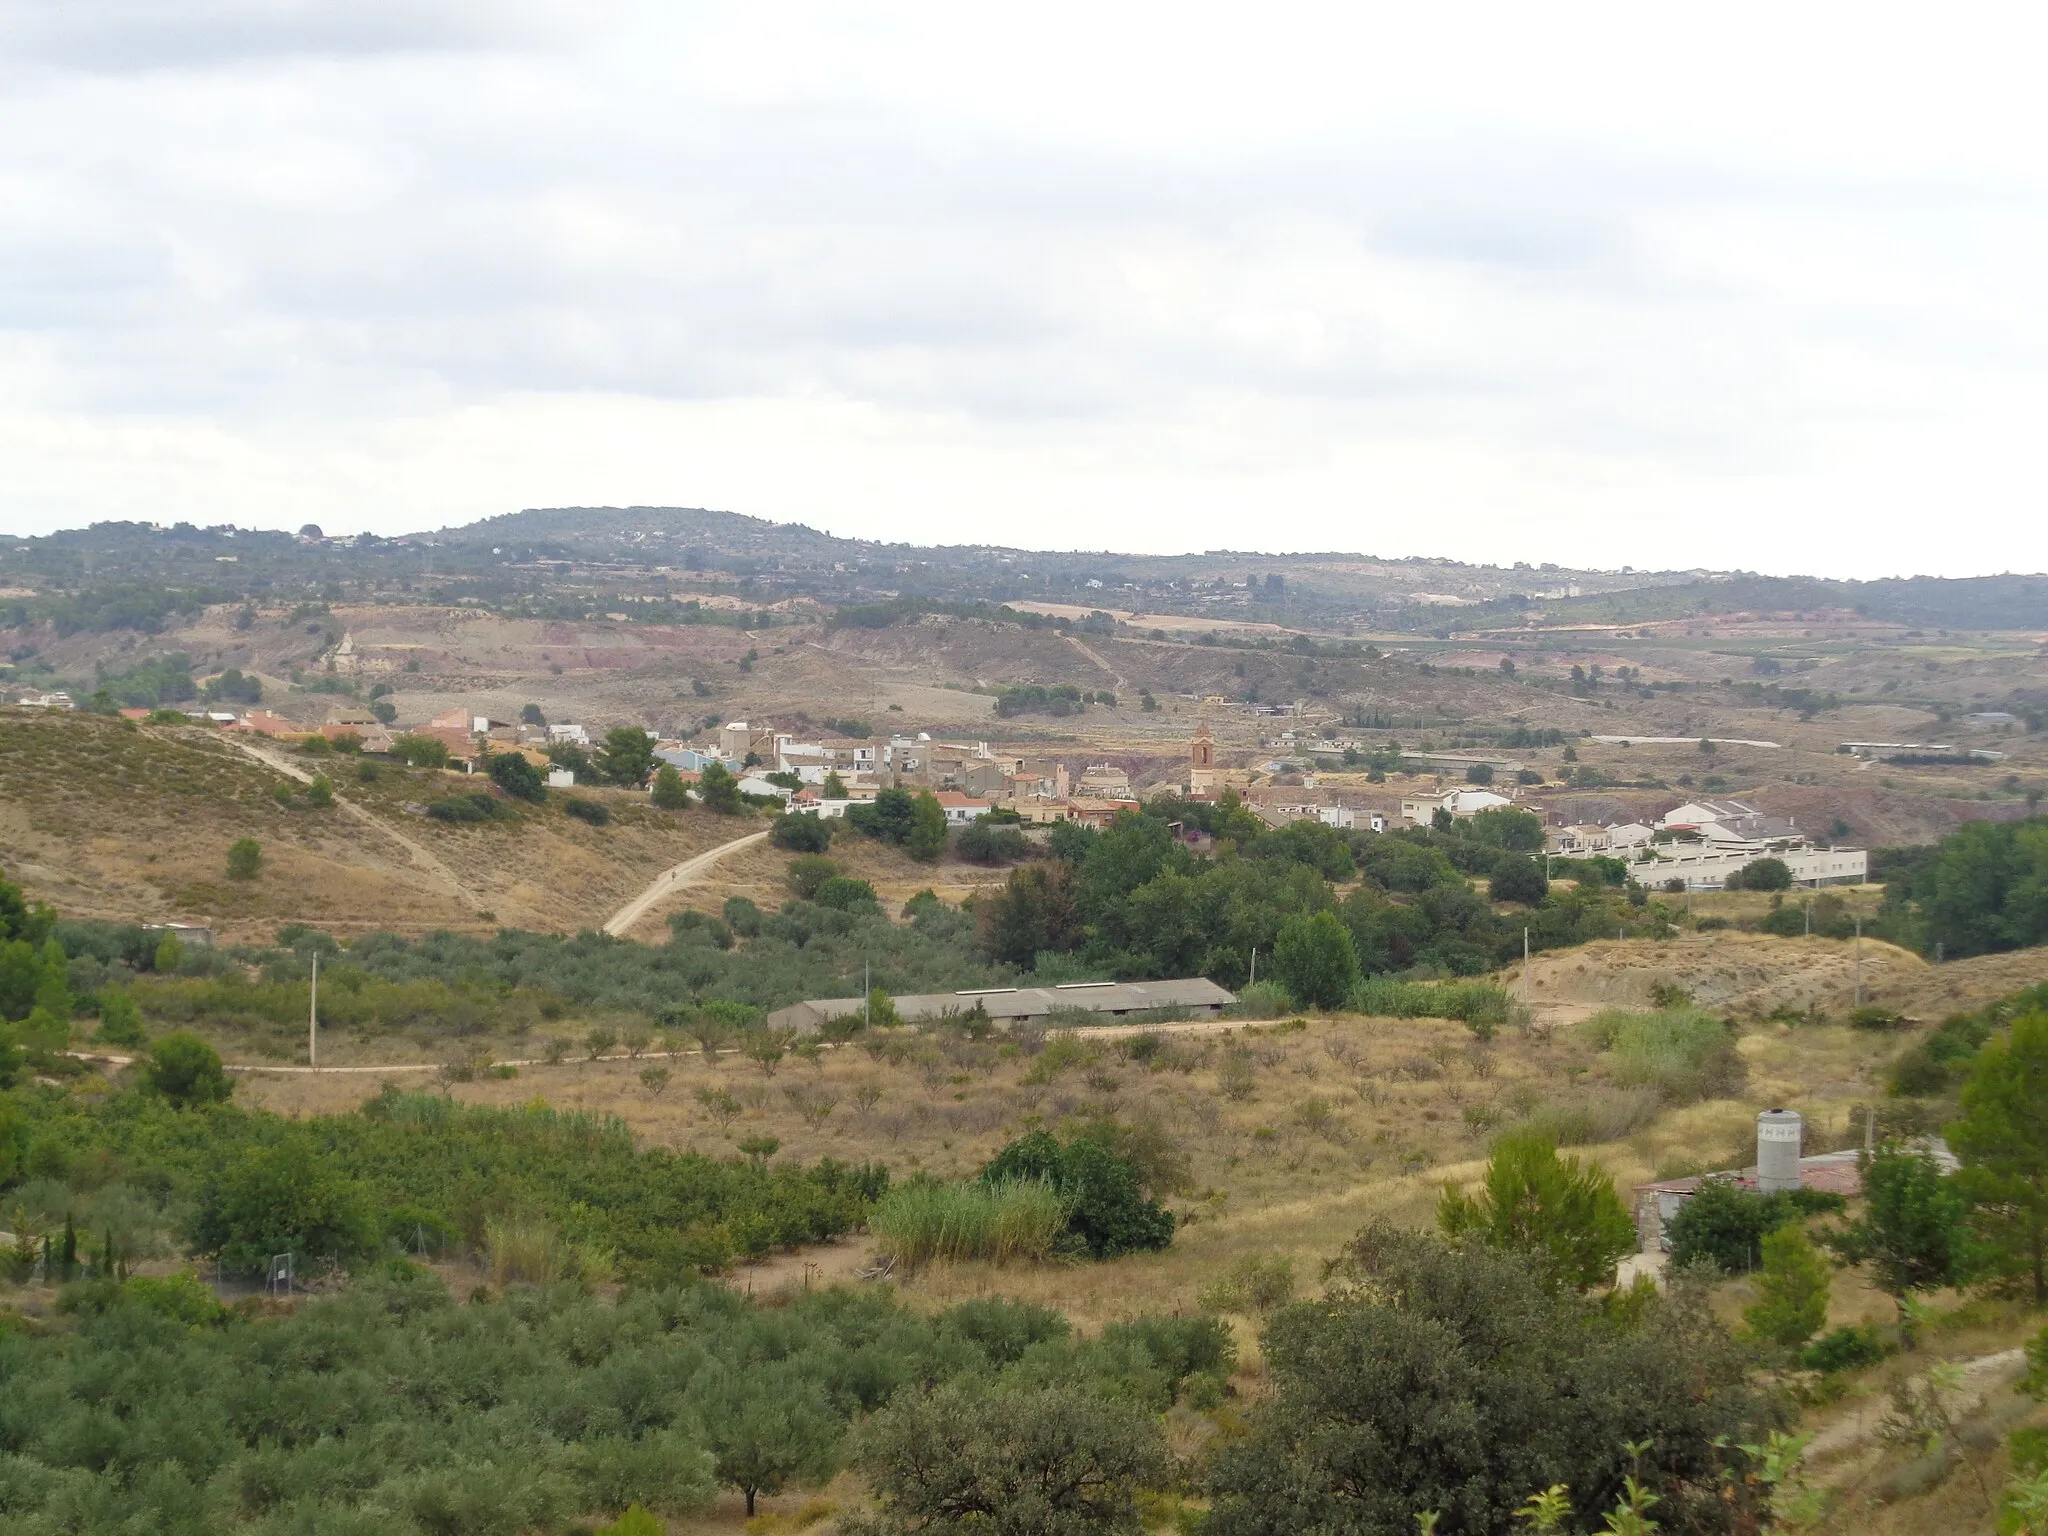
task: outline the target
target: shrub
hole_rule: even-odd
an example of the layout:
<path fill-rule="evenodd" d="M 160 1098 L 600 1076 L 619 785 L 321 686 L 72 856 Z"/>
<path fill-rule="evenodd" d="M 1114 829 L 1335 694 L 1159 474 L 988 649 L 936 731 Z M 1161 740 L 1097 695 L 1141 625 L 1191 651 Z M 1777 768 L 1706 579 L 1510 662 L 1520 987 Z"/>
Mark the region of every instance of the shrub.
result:
<path fill-rule="evenodd" d="M 332 781 L 326 774 L 319 774 L 313 778 L 306 791 L 306 800 L 309 807 L 315 809 L 327 809 L 332 807 L 335 802 Z"/>
<path fill-rule="evenodd" d="M 877 903 L 876 893 L 867 881 L 841 875 L 833 875 L 820 883 L 813 894 L 813 899 L 818 905 L 843 911 L 851 911 L 866 907 L 874 907 Z"/>
<path fill-rule="evenodd" d="M 95 1038 L 105 1044 L 134 1047 L 144 1045 L 147 1039 L 138 1009 L 131 994 L 124 988 L 108 987 L 100 993 L 100 1024 Z"/>
<path fill-rule="evenodd" d="M 200 1252 L 217 1255 L 224 1269 L 243 1274 L 260 1272 L 272 1256 L 289 1252 L 300 1262 L 346 1261 L 367 1254 L 375 1241 L 366 1194 L 352 1181 L 340 1175 L 330 1159 L 318 1157 L 303 1140 L 295 1139 L 278 1145 L 249 1147 L 203 1186 L 192 1230 L 193 1245 Z"/>
<path fill-rule="evenodd" d="M 1816 1339 L 1801 1352 L 1800 1363 L 1806 1369 L 1824 1372 L 1835 1372 L 1862 1369 L 1882 1362 L 1889 1351 L 1875 1325 L 1838 1327 Z"/>
<path fill-rule="evenodd" d="M 1549 888 L 1543 864 L 1538 858 L 1510 853 L 1501 857 L 1495 865 L 1490 880 L 1490 894 L 1498 901 L 1534 904 L 1544 900 Z"/>
<path fill-rule="evenodd" d="M 394 738 L 391 752 L 413 768 L 445 769 L 451 758 L 446 745 L 438 739 L 407 733 Z"/>
<path fill-rule="evenodd" d="M 1155 1200 L 1145 1199 L 1133 1165 L 1100 1140 L 1084 1134 L 1062 1145 L 1047 1131 L 1035 1131 L 1006 1145 L 986 1166 L 982 1176 L 985 1183 L 998 1184 L 1020 1180 L 1044 1182 L 1056 1190 L 1067 1212 L 1067 1236 L 1098 1260 L 1170 1245 L 1174 1228 L 1174 1216 Z"/>
<path fill-rule="evenodd" d="M 686 809 L 688 804 L 687 791 L 680 774 L 673 765 L 665 763 L 656 770 L 650 794 L 650 804 L 659 809 L 677 811 Z"/>
<path fill-rule="evenodd" d="M 1610 1076 L 1620 1085 L 1655 1087 L 1669 1102 L 1682 1103 L 1727 1095 L 1739 1088 L 1747 1072 L 1727 1025 L 1711 1016 L 1687 1009 L 1643 1014 L 1610 1009 L 1585 1022 L 1584 1031 L 1608 1053 Z"/>
<path fill-rule="evenodd" d="M 1789 867 L 1784 860 L 1776 858 L 1763 858 L 1752 861 L 1730 876 L 1725 883 L 1728 888 L 1758 891 L 1782 891 L 1790 889 L 1793 882 Z"/>
<path fill-rule="evenodd" d="M 817 853 L 805 852 L 792 859 L 785 873 L 785 877 L 793 891 L 802 899 L 811 900 L 823 884 L 840 873 L 838 863 Z"/>
<path fill-rule="evenodd" d="M 232 1093 L 233 1085 L 224 1072 L 218 1052 L 190 1033 L 176 1032 L 160 1037 L 152 1046 L 144 1070 L 144 1080 L 149 1088 L 174 1105 L 182 1107 L 225 1101 Z"/>
<path fill-rule="evenodd" d="M 974 862 L 989 865 L 1012 862 L 1025 858 L 1031 850 L 1028 841 L 1015 826 L 998 825 L 984 815 L 962 830 L 956 840 L 955 849 L 961 858 Z"/>
<path fill-rule="evenodd" d="M 1799 1204 L 1783 1195 L 1766 1195 L 1739 1187 L 1730 1178 L 1707 1179 L 1681 1206 L 1667 1228 L 1675 1268 L 1706 1262 L 1728 1274 L 1751 1272 L 1763 1262 L 1763 1243 L 1770 1234 L 1799 1217 Z"/>
<path fill-rule="evenodd" d="M 431 818 L 449 823 L 480 823 L 510 818 L 515 814 L 487 791 L 474 791 L 444 797 L 430 802 L 426 809 Z"/>
<path fill-rule="evenodd" d="M 1292 1000 L 1285 988 L 1271 982 L 1254 982 L 1238 990 L 1236 1003 L 1229 1009 L 1230 1017 L 1251 1020 L 1275 1019 L 1292 1010 Z"/>
<path fill-rule="evenodd" d="M 1444 1186 L 1438 1207 L 1438 1224 L 1452 1239 L 1469 1236 L 1519 1254 L 1548 1285 L 1585 1290 L 1612 1280 L 1617 1261 L 1636 1246 L 1636 1234 L 1610 1178 L 1597 1166 L 1583 1167 L 1576 1158 L 1561 1157 L 1549 1142 L 1525 1132 L 1505 1137 L 1495 1146 L 1479 1195 L 1468 1195 L 1451 1183 Z"/>
<path fill-rule="evenodd" d="M 547 792 L 543 776 L 533 763 L 520 753 L 492 754 L 488 759 L 487 771 L 493 783 L 510 796 L 536 804 L 544 802 Z"/>
<path fill-rule="evenodd" d="M 610 808 L 598 801 L 579 797 L 565 798 L 564 809 L 566 814 L 593 826 L 601 827 L 609 824 L 612 818 Z"/>
<path fill-rule="evenodd" d="M 771 840 L 779 847 L 804 855 L 822 855 L 829 849 L 831 842 L 831 828 L 821 816 L 792 812 L 777 817 L 771 828 Z"/>
<path fill-rule="evenodd" d="M 1226 1276 L 1203 1288 L 1198 1296 L 1198 1304 L 1206 1310 L 1264 1314 L 1286 1303 L 1293 1297 L 1294 1279 L 1292 1260 L 1283 1256 L 1252 1254 L 1239 1259 Z"/>
<path fill-rule="evenodd" d="M 243 837 L 231 844 L 227 853 L 227 872 L 230 879 L 245 881 L 256 879 L 261 870 L 263 861 L 261 845 L 253 838 Z"/>
<path fill-rule="evenodd" d="M 1544 1137 L 1560 1147 L 1598 1144 L 1620 1140 L 1654 1120 L 1662 1105 L 1662 1096 L 1650 1088 L 1607 1092 L 1587 1098 L 1556 1101 L 1539 1105 L 1519 1122 L 1515 1129 Z"/>

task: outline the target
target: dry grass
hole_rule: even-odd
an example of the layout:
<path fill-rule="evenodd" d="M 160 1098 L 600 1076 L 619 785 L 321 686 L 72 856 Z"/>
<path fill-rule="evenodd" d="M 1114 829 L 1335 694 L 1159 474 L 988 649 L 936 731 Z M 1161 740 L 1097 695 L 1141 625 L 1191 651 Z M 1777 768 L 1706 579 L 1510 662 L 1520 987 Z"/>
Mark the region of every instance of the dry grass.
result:
<path fill-rule="evenodd" d="M 1188 1186 L 1169 1200 L 1185 1223 L 1170 1251 L 1093 1265 L 933 1265 L 905 1284 L 934 1303 L 996 1291 L 1057 1304 L 1085 1322 L 1192 1304 L 1201 1285 L 1248 1254 L 1286 1255 L 1311 1286 L 1324 1261 L 1370 1217 L 1426 1223 L 1443 1180 L 1476 1178 L 1496 1131 L 1563 1101 L 1611 1112 L 1628 1093 L 1608 1078 L 1609 1063 L 1573 1029 L 1505 1029 L 1490 1047 L 1449 1021 L 1341 1018 L 1287 1027 L 1167 1026 L 1148 1065 L 1136 1031 L 1083 1036 L 1084 1059 L 1037 1083 L 1043 1061 L 1001 1044 L 909 1036 L 823 1051 L 815 1065 L 790 1057 L 771 1078 L 731 1051 L 708 1062 L 696 1051 L 665 1059 L 672 1076 L 658 1095 L 639 1082 L 648 1058 L 526 1067 L 514 1078 L 454 1083 L 447 1089 L 462 1100 L 512 1105 L 539 1096 L 558 1106 L 620 1115 L 645 1141 L 729 1157 L 748 1136 L 775 1136 L 785 1157 L 884 1160 L 898 1175 L 971 1176 L 1002 1144 L 1034 1125 L 1104 1113 L 1156 1120 L 1189 1155 Z M 1851 1108 L 1871 1095 L 1877 1069 L 1899 1041 L 1842 1027 L 1752 1026 L 1738 1043 L 1750 1077 L 1745 1095 L 1661 1111 L 1644 1123 L 1640 1104 L 1620 1118 L 1626 1132 L 1580 1149 L 1626 1185 L 1678 1168 L 1725 1166 L 1752 1143 L 1755 1110 L 1782 1102 L 1807 1113 L 1818 1137 L 1838 1142 L 1853 1136 Z M 290 1114 L 346 1109 L 378 1091 L 379 1075 L 254 1073 L 242 1080 L 240 1097 Z M 1224 1063 L 1232 1056 L 1250 1065 L 1250 1095 L 1239 1100 L 1224 1093 Z M 698 1100 L 698 1088 L 731 1095 L 737 1115 Z"/>
<path fill-rule="evenodd" d="M 118 920 L 211 920 L 230 940 L 265 939 L 283 922 L 309 923 L 344 936 L 378 929 L 413 934 L 437 928 L 485 932 L 500 924 L 563 932 L 597 926 L 670 865 L 762 825 L 693 813 L 661 814 L 631 791 L 590 791 L 614 808 L 610 826 L 591 828 L 550 805 L 504 825 L 448 826 L 417 813 L 422 803 L 477 784 L 461 776 L 386 767 L 373 785 L 356 782 L 354 759 L 284 756 L 296 766 L 330 774 L 339 795 L 369 813 L 373 826 L 335 811 L 281 808 L 270 796 L 284 777 L 201 727 L 128 727 L 118 719 L 0 709 L 0 836 L 10 877 L 70 915 Z M 243 835 L 263 843 L 267 869 L 254 883 L 225 878 L 225 849 Z M 765 855 L 760 886 L 778 885 L 781 855 Z M 421 865 L 401 838 L 426 851 L 448 874 Z"/>

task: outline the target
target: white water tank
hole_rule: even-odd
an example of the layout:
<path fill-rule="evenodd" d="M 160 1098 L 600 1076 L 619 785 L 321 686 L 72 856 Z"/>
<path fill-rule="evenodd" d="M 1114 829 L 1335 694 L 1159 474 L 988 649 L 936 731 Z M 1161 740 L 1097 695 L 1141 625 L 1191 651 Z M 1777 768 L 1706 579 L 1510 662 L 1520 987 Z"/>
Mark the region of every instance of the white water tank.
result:
<path fill-rule="evenodd" d="M 1768 1194 L 1798 1190 L 1801 1186 L 1800 1171 L 1803 1126 L 1802 1117 L 1795 1111 L 1771 1109 L 1757 1115 L 1757 1186 L 1760 1193 Z"/>

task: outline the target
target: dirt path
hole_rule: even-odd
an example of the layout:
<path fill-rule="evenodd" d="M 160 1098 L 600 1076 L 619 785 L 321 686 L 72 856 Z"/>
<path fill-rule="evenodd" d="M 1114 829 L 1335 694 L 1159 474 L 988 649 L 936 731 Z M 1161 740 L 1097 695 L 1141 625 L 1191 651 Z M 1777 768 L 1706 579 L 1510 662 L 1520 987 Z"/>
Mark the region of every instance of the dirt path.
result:
<path fill-rule="evenodd" d="M 334 797 L 336 807 L 355 820 L 375 829 L 402 847 L 420 872 L 464 905 L 480 913 L 487 910 L 479 897 L 466 886 L 429 850 L 344 797 L 337 791 Z M 310 783 L 315 776 L 312 771 L 268 752 L 238 733 L 227 733 L 223 739 L 265 766 L 301 783 Z"/>
<path fill-rule="evenodd" d="M 1067 641 L 1084 656 L 1111 676 L 1116 686 L 1116 691 L 1120 701 L 1131 689 L 1129 681 L 1095 651 L 1077 637 L 1069 635 Z"/>
<path fill-rule="evenodd" d="M 1820 1429 L 1804 1453 L 1810 1463 L 1862 1448 L 1872 1440 L 1893 1409 L 1888 1396 L 1873 1395 L 1860 1401 L 1854 1411 Z M 2025 1351 L 2017 1347 L 1958 1362 L 1962 1378 L 1956 1391 L 1947 1401 L 1950 1412 L 1959 1419 L 1976 1409 L 2000 1382 L 2025 1366 Z M 1925 1374 L 1913 1378 L 1917 1388 L 1926 1386 Z"/>
<path fill-rule="evenodd" d="M 738 838 L 671 867 L 659 874 L 648 887 L 605 922 L 603 932 L 612 936 L 622 936 L 661 900 L 682 890 L 726 855 L 764 840 L 770 833 L 763 831 Z"/>

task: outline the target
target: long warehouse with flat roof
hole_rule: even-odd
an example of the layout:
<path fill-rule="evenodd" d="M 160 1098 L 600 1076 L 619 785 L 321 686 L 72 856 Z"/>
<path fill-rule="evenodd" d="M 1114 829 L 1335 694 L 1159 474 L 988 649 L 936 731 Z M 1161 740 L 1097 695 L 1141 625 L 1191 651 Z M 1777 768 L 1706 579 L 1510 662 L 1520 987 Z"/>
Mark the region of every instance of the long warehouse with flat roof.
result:
<path fill-rule="evenodd" d="M 930 1022 L 969 1014 L 978 1007 L 992 1022 L 1003 1024 L 1049 1020 L 1054 1014 L 1091 1013 L 1110 1019 L 1170 1008 L 1198 1016 L 1214 1016 L 1237 999 L 1234 994 L 1203 977 L 1141 982 L 1068 983 L 1047 987 L 971 989 L 947 993 L 906 995 L 891 999 L 898 1016 L 906 1023 Z M 767 1026 L 809 1034 L 829 1022 L 859 1013 L 867 1006 L 864 997 L 817 999 L 794 1004 L 768 1015 Z"/>

